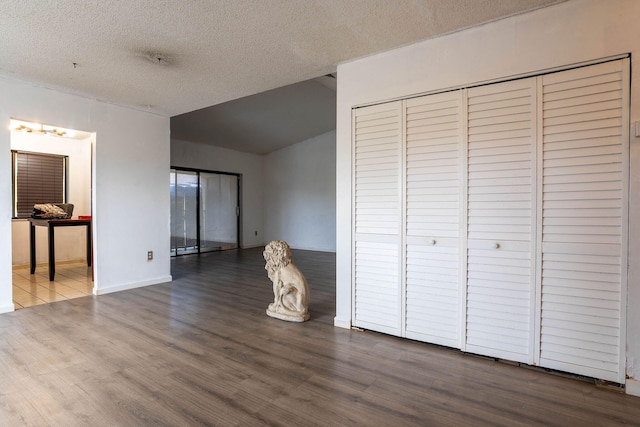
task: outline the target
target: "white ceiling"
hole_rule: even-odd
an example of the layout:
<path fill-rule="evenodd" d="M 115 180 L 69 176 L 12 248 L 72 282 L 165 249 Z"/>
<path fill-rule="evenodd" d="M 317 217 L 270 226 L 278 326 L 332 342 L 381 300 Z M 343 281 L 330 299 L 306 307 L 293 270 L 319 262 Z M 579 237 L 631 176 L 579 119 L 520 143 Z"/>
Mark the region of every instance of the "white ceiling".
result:
<path fill-rule="evenodd" d="M 0 0 L 0 73 L 71 93 L 170 116 L 175 116 L 333 73 L 341 62 L 564 1 L 560 0 L 195 0 Z M 234 120 L 241 126 L 254 115 L 250 97 L 226 110 L 221 108 L 208 111 L 225 116 L 214 119 L 223 124 Z M 211 142 L 212 127 L 203 126 L 197 135 L 188 117 L 181 120 L 186 129 L 172 128 L 173 137 L 179 135 L 203 142 Z M 324 97 L 328 94 L 315 86 L 319 81 L 300 83 L 295 88 Z M 271 133 L 268 116 L 255 119 L 262 124 L 253 132 L 252 137 Z M 297 99 L 295 95 L 280 95 L 271 93 L 256 102 Z M 269 148 L 231 145 L 244 151 L 267 152 Z M 244 141 L 231 130 L 218 131 L 212 132 Z M 198 120 L 212 120 L 205 110 L 198 113 Z"/>

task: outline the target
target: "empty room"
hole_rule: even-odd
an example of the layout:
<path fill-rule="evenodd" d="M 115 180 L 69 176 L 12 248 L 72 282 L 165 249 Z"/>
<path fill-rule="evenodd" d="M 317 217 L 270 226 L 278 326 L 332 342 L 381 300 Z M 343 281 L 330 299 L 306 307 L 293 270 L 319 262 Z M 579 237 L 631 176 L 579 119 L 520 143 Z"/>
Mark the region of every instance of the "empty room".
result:
<path fill-rule="evenodd" d="M 171 1 L 0 1 L 0 177 L 0 426 L 141 425 L 426 426 L 640 425 L 640 216 L 640 100 L 638 0 L 569 0 Z"/>

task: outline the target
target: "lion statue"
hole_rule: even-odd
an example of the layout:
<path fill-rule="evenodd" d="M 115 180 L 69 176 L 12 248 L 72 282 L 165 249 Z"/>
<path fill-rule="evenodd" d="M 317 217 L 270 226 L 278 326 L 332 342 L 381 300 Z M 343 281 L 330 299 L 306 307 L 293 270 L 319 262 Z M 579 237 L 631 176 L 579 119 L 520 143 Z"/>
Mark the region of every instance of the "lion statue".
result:
<path fill-rule="evenodd" d="M 308 305 L 309 301 L 309 288 L 306 279 L 293 262 L 291 250 L 286 241 L 275 240 L 267 244 L 263 253 L 266 263 L 265 267 L 269 278 L 273 283 L 274 302 L 269 305 L 266 311 L 267 315 L 283 320 L 295 322 L 303 322 L 309 319 Z"/>

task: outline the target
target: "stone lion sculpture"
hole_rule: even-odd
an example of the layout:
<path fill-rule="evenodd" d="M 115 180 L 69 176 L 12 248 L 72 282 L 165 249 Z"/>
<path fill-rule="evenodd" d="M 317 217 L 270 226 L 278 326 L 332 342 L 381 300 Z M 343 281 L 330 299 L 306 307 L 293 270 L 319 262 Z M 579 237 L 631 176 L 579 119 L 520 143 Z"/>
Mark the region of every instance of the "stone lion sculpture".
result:
<path fill-rule="evenodd" d="M 267 315 L 283 320 L 295 322 L 303 322 L 309 319 L 308 305 L 309 301 L 309 289 L 306 279 L 293 262 L 291 250 L 286 242 L 279 240 L 275 240 L 267 244 L 263 253 L 266 263 L 265 267 L 269 278 L 273 283 L 274 302 L 269 305 L 266 311 Z"/>

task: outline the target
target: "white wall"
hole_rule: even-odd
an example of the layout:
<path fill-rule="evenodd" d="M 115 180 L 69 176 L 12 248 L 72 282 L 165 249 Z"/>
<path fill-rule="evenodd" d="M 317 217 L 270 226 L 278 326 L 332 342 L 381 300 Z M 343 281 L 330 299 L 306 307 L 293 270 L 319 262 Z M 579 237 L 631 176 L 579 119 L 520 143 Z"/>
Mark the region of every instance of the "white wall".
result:
<path fill-rule="evenodd" d="M 172 140 L 170 151 L 171 166 L 241 174 L 241 247 L 246 248 L 264 245 L 263 221 L 262 217 L 263 207 L 263 161 L 261 155 L 251 154 L 208 145 L 179 140 Z M 164 183 L 168 182 L 165 176 Z"/>
<path fill-rule="evenodd" d="M 96 132 L 96 142 L 93 146 L 94 172 L 92 179 L 94 195 L 92 202 L 94 249 L 94 293 L 98 294 L 140 286 L 170 281 L 169 202 L 167 175 L 169 168 L 169 118 L 47 89 L 7 77 L 0 77 L 0 84 L 0 130 L 0 172 L 0 312 L 13 311 L 11 277 L 11 175 L 9 119 L 14 118 L 92 132 Z M 148 262 L 146 258 L 147 250 L 154 250 L 154 261 Z"/>
<path fill-rule="evenodd" d="M 68 203 L 74 204 L 73 217 L 80 215 L 91 215 L 91 138 L 81 140 L 20 132 L 12 131 L 11 136 L 11 149 L 68 156 Z M 86 260 L 86 249 L 84 244 L 86 237 L 86 227 L 65 227 L 56 229 L 56 260 Z M 29 221 L 25 219 L 12 220 L 12 265 L 26 265 L 30 264 L 29 239 Z M 36 227 L 36 251 L 38 263 L 47 263 L 47 237 L 46 228 Z"/>
<path fill-rule="evenodd" d="M 640 120 L 640 27 L 636 21 L 640 14 L 640 0 L 573 0 L 565 3 L 405 47 L 340 65 L 338 69 L 337 113 L 337 253 L 336 326 L 350 327 L 351 313 L 351 107 L 359 105 L 489 81 L 581 63 L 621 54 L 632 53 L 631 123 Z M 640 139 L 632 134 L 630 149 L 630 219 L 627 315 L 627 373 L 631 378 L 627 383 L 627 391 L 640 394 L 640 265 L 640 216 L 634 214 L 640 207 Z"/>
<path fill-rule="evenodd" d="M 278 239 L 287 241 L 292 248 L 335 252 L 335 130 L 265 155 L 264 178 L 264 220 L 266 241 Z"/>

